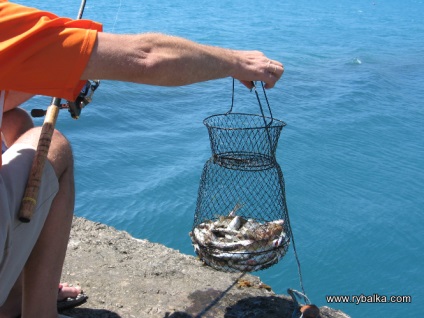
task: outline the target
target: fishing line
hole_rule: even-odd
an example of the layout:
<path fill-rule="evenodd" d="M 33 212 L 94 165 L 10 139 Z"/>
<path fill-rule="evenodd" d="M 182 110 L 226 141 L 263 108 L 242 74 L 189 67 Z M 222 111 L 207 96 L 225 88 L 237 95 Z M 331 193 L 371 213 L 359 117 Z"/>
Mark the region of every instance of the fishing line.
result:
<path fill-rule="evenodd" d="M 115 16 L 115 20 L 113 25 L 112 30 L 111 32 L 113 33 L 115 29 L 115 26 L 117 22 L 120 11 L 122 4 L 122 0 L 120 0 L 119 5 L 117 12 Z"/>
<path fill-rule="evenodd" d="M 117 23 L 120 12 L 120 11 L 122 4 L 122 0 L 120 0 L 118 9 L 116 13 L 114 23 L 112 27 L 112 31 L 111 32 L 113 33 L 115 29 L 116 23 Z M 86 0 L 82 0 L 81 3 L 77 18 L 77 19 L 81 19 L 84 12 L 85 7 L 86 3 Z"/>

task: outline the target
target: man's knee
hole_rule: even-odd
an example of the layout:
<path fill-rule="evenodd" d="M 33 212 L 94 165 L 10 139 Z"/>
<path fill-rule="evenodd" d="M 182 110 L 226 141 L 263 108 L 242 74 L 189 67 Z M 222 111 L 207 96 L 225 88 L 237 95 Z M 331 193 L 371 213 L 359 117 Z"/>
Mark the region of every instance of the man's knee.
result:
<path fill-rule="evenodd" d="M 65 136 L 55 129 L 54 131 L 49 151 L 47 158 L 50 161 L 55 171 L 59 178 L 65 171 L 71 171 L 73 174 L 73 163 L 74 165 L 73 158 L 72 149 L 70 143 Z"/>
<path fill-rule="evenodd" d="M 33 122 L 31 118 L 28 113 L 24 109 L 16 108 L 11 110 L 4 113 L 3 121 L 2 126 L 2 130 L 5 136 L 8 146 L 10 146 L 21 136 L 27 131 L 34 127 Z"/>
<path fill-rule="evenodd" d="M 47 158 L 52 165 L 58 178 L 66 171 L 73 171 L 73 160 L 72 149 L 70 144 L 66 137 L 58 131 L 54 130 L 51 141 L 48 153 Z M 30 145 L 36 149 L 40 138 L 42 127 L 36 127 L 31 129 L 21 136 L 15 143 L 25 143 Z"/>

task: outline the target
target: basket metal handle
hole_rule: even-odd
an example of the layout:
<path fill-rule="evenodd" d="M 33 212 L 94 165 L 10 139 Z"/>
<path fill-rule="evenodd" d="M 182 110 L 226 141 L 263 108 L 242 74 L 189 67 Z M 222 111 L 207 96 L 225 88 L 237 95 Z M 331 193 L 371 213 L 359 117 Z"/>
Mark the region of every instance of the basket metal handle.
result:
<path fill-rule="evenodd" d="M 256 96 L 258 101 L 258 103 L 262 117 L 264 121 L 265 126 L 268 127 L 272 125 L 273 121 L 273 117 L 268 98 L 267 97 L 263 82 L 259 82 L 261 83 L 263 93 L 265 98 L 269 113 L 269 116 L 271 119 L 269 123 L 266 123 L 264 112 L 259 94 L 256 87 L 256 83 L 252 81 L 253 82 L 251 82 L 253 86 L 252 90 L 254 90 Z M 233 77 L 232 86 L 232 100 L 230 110 L 225 114 L 229 114 L 232 113 L 234 105 L 235 85 L 235 80 Z"/>

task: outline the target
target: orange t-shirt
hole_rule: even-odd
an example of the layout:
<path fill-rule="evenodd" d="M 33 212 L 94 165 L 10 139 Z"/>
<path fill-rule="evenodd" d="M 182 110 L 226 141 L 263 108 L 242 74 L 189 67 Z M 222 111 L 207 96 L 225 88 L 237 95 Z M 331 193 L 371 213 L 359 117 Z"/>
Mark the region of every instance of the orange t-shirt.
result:
<path fill-rule="evenodd" d="M 51 13 L 11 3 L 6 0 L 0 0 L 0 90 L 14 90 L 39 95 L 43 95 L 73 100 L 77 97 L 85 82 L 80 79 L 88 61 L 96 40 L 98 31 L 102 31 L 102 24 L 87 20 L 74 20 L 67 18 L 61 18 Z"/>
<path fill-rule="evenodd" d="M 6 0 L 0 0 L 0 91 L 14 90 L 37 95 L 45 95 L 74 101 L 79 94 L 85 82 L 80 79 L 88 61 L 95 43 L 98 31 L 102 31 L 102 25 L 88 20 L 74 20 L 67 18 L 60 18 L 51 13 L 11 3 Z"/>

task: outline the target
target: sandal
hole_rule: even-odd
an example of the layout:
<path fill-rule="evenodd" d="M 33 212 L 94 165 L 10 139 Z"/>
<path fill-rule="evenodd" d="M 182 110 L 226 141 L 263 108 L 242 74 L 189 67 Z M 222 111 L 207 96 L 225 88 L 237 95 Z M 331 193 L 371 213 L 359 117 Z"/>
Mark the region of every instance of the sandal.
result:
<path fill-rule="evenodd" d="M 57 300 L 57 307 L 58 311 L 61 311 L 67 309 L 73 308 L 79 306 L 83 304 L 87 301 L 88 297 L 82 290 L 76 297 L 67 297 L 61 300 Z M 59 289 L 58 294 L 62 289 L 64 287 L 68 287 L 61 284 L 60 286 L 59 284 Z"/>

